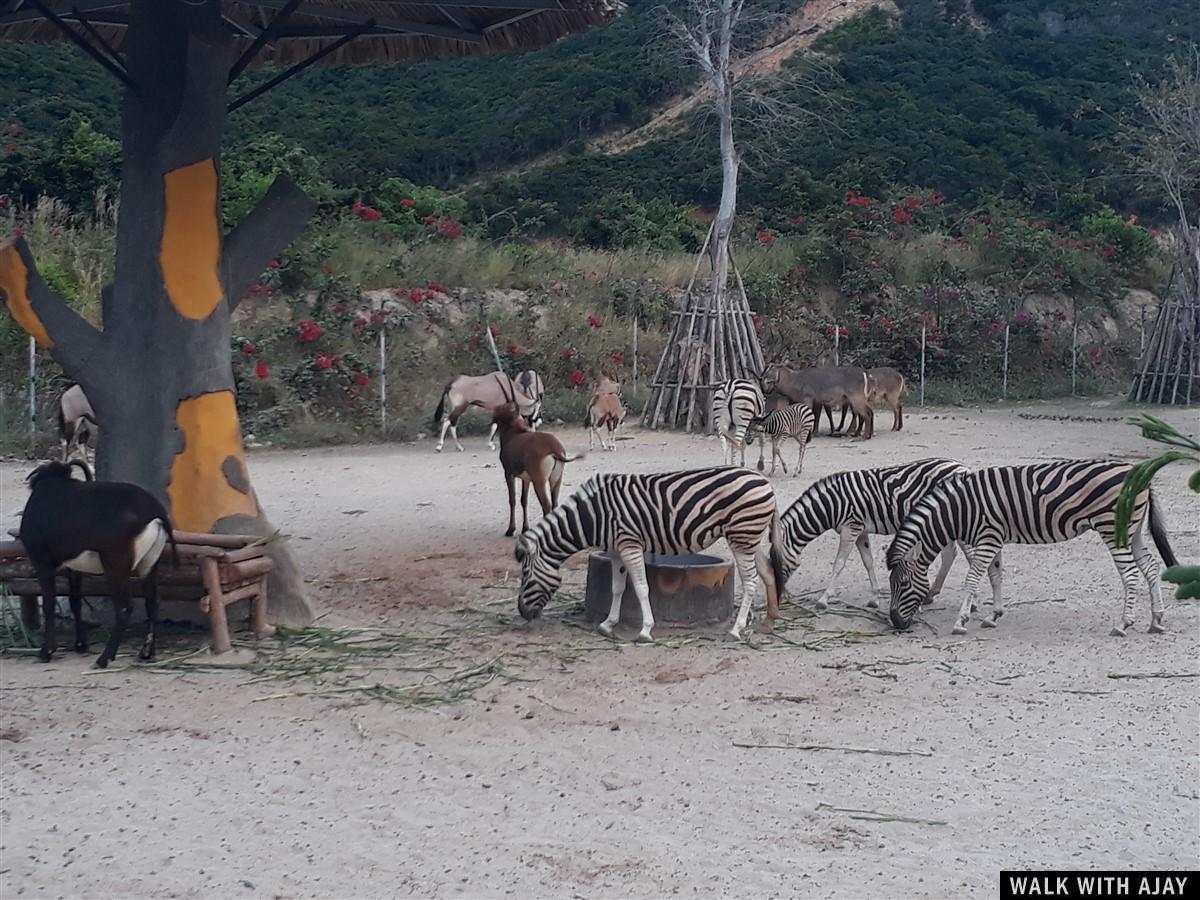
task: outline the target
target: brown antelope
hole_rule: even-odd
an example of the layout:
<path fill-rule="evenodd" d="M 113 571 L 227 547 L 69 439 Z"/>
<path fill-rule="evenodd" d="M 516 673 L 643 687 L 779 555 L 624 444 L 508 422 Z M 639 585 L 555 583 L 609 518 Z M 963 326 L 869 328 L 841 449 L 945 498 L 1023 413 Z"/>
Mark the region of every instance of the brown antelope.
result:
<path fill-rule="evenodd" d="M 626 411 L 620 399 L 620 385 L 606 376 L 601 376 L 592 394 L 585 419 L 585 427 L 589 427 L 589 450 L 594 449 L 594 441 L 598 438 L 603 450 L 615 450 L 616 442 L 616 434 L 626 415 Z M 609 443 L 605 444 L 604 437 L 599 430 L 602 425 L 607 431 Z"/>
<path fill-rule="evenodd" d="M 873 411 L 867 399 L 868 384 L 866 370 L 848 366 L 795 370 L 774 364 L 765 370 L 760 379 L 764 393 L 777 392 L 793 403 L 804 403 L 815 410 L 821 405 L 829 409 L 847 404 L 860 420 L 855 431 L 862 427 L 864 440 L 873 437 Z M 830 412 L 830 423 L 832 429 L 832 417 Z"/>
<path fill-rule="evenodd" d="M 907 384 L 905 378 L 897 369 L 889 367 L 879 367 L 868 370 L 868 401 L 873 404 L 881 401 L 893 411 L 894 418 L 892 430 L 898 431 L 903 429 L 903 412 L 901 398 L 907 391 Z"/>
<path fill-rule="evenodd" d="M 521 501 L 523 518 L 522 531 L 528 531 L 528 493 L 531 482 L 545 516 L 557 504 L 565 463 L 581 459 L 583 455 L 568 457 L 560 441 L 550 432 L 532 432 L 523 419 L 516 402 L 509 402 L 495 409 L 492 422 L 497 426 L 500 443 L 500 459 L 508 493 L 510 516 L 506 537 L 515 533 L 515 483 L 518 478 L 522 481 Z"/>
<path fill-rule="evenodd" d="M 490 411 L 508 402 L 515 402 L 520 412 L 535 428 L 540 420 L 541 399 L 526 394 L 521 385 L 505 373 L 498 371 L 481 376 L 459 375 L 447 383 L 435 412 L 433 422 L 435 430 L 440 426 L 440 435 L 434 450 L 440 453 L 444 447 L 446 432 L 450 430 L 458 451 L 462 453 L 464 449 L 458 438 L 456 427 L 458 419 L 472 406 L 481 407 Z M 542 381 L 531 371 L 520 376 L 533 375 L 538 386 Z M 493 439 L 489 436 L 489 449 L 495 449 Z"/>

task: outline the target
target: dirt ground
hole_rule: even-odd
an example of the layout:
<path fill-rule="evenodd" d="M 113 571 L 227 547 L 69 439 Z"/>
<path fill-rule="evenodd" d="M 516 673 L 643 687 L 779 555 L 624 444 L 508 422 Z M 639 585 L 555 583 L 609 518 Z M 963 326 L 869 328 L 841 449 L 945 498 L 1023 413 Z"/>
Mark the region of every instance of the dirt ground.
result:
<path fill-rule="evenodd" d="M 382 661 L 328 677 L 265 680 L 242 669 L 137 668 L 132 638 L 108 674 L 88 674 L 92 658 L 67 654 L 48 665 L 6 657 L 0 665 L 0 896 L 11 897 L 707 896 L 994 897 L 1000 868 L 1197 868 L 1200 859 L 1200 604 L 1167 602 L 1167 635 L 1147 635 L 1148 599 L 1127 639 L 1108 636 L 1120 613 L 1119 582 L 1106 550 L 1093 535 L 1063 545 L 1006 548 L 1006 596 L 1015 605 L 996 630 L 949 635 L 966 568 L 958 561 L 943 596 L 910 633 L 895 634 L 866 610 L 866 577 L 852 559 L 838 605 L 816 618 L 804 596 L 824 586 L 836 542 L 831 534 L 812 545 L 791 584 L 784 629 L 749 646 L 667 631 L 655 646 L 602 640 L 572 612 L 584 569 L 574 566 L 557 609 L 530 626 L 518 618 L 501 474 L 481 438 L 470 438 L 465 453 L 434 454 L 431 444 L 253 452 L 249 462 L 262 501 L 301 554 L 326 626 L 373 626 L 437 637 L 428 653 L 442 669 L 481 673 L 459 703 L 418 706 L 330 686 L 400 677 Z M 942 454 L 976 465 L 1102 455 L 1138 459 L 1157 451 L 1120 420 L 1129 409 L 1110 403 L 912 411 L 901 434 L 889 432 L 890 413 L 869 443 L 819 437 L 810 447 L 803 477 L 775 479 L 782 505 L 790 503 L 813 478 L 836 471 Z M 600 470 L 664 471 L 719 462 L 715 439 L 632 431 L 615 453 L 596 452 L 567 468 L 567 489 Z M 1200 509 L 1180 466 L 1161 473 L 1156 484 L 1176 552 L 1185 562 L 1200 559 Z M 0 521 L 15 524 L 28 463 L 0 465 Z M 587 448 L 582 430 L 557 429 L 570 450 Z M 1166 417 L 1195 432 L 1196 415 Z M 182 635 L 182 650 L 195 649 L 202 637 Z M 738 747 L 737 743 L 784 744 L 788 749 Z"/>

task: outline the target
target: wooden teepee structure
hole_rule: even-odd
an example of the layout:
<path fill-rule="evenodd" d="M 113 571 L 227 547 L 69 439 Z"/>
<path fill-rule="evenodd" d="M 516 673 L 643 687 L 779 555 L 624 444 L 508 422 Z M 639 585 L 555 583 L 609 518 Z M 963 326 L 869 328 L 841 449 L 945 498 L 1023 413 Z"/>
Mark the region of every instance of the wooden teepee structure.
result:
<path fill-rule="evenodd" d="M 710 429 L 712 393 L 716 386 L 731 378 L 754 378 L 764 369 L 764 360 L 741 277 L 727 241 L 720 251 L 727 255 L 728 269 L 706 252 L 713 241 L 714 228 L 710 228 L 691 275 L 683 301 L 673 313 L 671 333 L 651 381 L 651 393 L 641 419 L 643 427 L 683 427 L 688 431 Z M 701 264 L 704 259 L 712 260 L 715 274 L 707 285 L 698 289 L 697 278 Z M 737 288 L 736 292 L 727 289 L 727 274 L 730 269 L 733 273 Z"/>
<path fill-rule="evenodd" d="M 1133 402 L 1163 404 L 1191 404 L 1194 400 L 1200 403 L 1200 293 L 1191 283 L 1187 273 L 1180 272 L 1158 313 L 1148 341 L 1139 360 L 1128 398 Z"/>

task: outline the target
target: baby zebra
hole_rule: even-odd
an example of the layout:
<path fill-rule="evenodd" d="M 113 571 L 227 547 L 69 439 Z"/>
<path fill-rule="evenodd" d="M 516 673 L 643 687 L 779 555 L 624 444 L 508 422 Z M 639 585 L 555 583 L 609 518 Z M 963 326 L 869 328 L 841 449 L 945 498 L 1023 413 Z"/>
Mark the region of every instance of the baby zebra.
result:
<path fill-rule="evenodd" d="M 126 631 L 131 611 L 130 578 L 143 578 L 149 631 L 139 658 L 154 658 L 157 624 L 156 566 L 167 539 L 178 562 L 169 516 L 158 500 L 137 485 L 117 482 L 93 482 L 86 464 L 74 460 L 68 464 L 52 462 L 35 469 L 28 478 L 31 492 L 21 519 L 19 537 L 34 568 L 43 594 L 44 633 L 39 659 L 49 662 L 55 649 L 56 570 L 63 566 L 76 573 L 105 574 L 115 607 L 116 622 L 106 646 L 94 665 L 102 669 L 113 659 Z M 70 598 L 75 627 L 75 652 L 87 652 L 87 641 L 81 614 L 82 598 L 77 577 L 72 576 Z M 78 465 L 88 481 L 73 480 L 69 472 Z"/>
<path fill-rule="evenodd" d="M 1106 461 L 1068 461 L 983 469 L 945 481 L 912 506 L 888 552 L 891 586 L 890 617 L 895 628 L 907 629 L 915 611 L 928 594 L 928 566 L 939 550 L 957 540 L 975 547 L 967 582 L 968 591 L 952 633 L 965 634 L 983 573 L 1005 543 L 1059 543 L 1095 529 L 1108 547 L 1124 586 L 1125 599 L 1121 623 L 1111 633 L 1122 637 L 1133 622 L 1138 569 L 1149 584 L 1151 599 L 1150 633 L 1163 632 L 1163 607 L 1157 567 L 1144 539 L 1143 527 L 1147 519 L 1154 542 L 1168 567 L 1176 564 L 1153 493 L 1148 489 L 1136 495 L 1130 529 L 1131 549 L 1115 546 L 1114 507 L 1131 464 Z M 997 581 L 993 617 L 980 623 L 993 628 L 1004 612 Z"/>
<path fill-rule="evenodd" d="M 536 619 L 561 583 L 561 565 L 576 553 L 591 547 L 605 551 L 612 563 L 612 603 L 607 618 L 598 626 L 601 633 L 609 636 L 617 622 L 627 576 L 632 578 L 644 622 L 637 640 L 651 641 L 654 623 L 643 554 L 686 554 L 703 550 L 724 536 L 741 577 L 742 601 L 731 635 L 741 637 L 761 574 L 766 588 L 768 620 L 778 617 L 778 587 L 782 584 L 778 558 L 772 548 L 777 522 L 776 501 L 770 484 L 762 475 L 731 467 L 653 474 L 601 474 L 592 477 L 549 514 L 518 538 L 515 554 L 522 571 L 517 609 L 526 620 Z"/>
<path fill-rule="evenodd" d="M 745 454 L 747 434 L 752 421 L 766 415 L 765 401 L 761 387 L 755 381 L 736 378 L 714 388 L 712 419 L 714 428 L 719 435 L 722 447 L 724 465 L 733 465 L 733 450 L 740 447 L 741 453 L 741 465 L 745 467 Z M 726 432 L 734 430 L 731 448 L 727 441 Z"/>
<path fill-rule="evenodd" d="M 944 479 L 969 471 L 965 465 L 949 459 L 932 458 L 896 466 L 843 472 L 822 478 L 807 488 L 782 516 L 776 548 L 781 560 L 785 579 L 780 591 L 798 567 L 801 554 L 808 543 L 830 529 L 838 532 L 839 544 L 830 581 L 815 605 L 824 610 L 846 563 L 851 547 L 856 546 L 866 570 L 873 593 L 879 592 L 867 533 L 894 534 L 914 504 Z M 956 555 L 952 542 L 947 548 L 931 595 L 939 592 Z M 873 595 L 867 605 L 874 608 L 879 605 Z"/>
<path fill-rule="evenodd" d="M 788 471 L 782 454 L 779 450 L 779 444 L 786 438 L 794 438 L 799 446 L 797 463 L 793 476 L 798 476 L 801 472 L 807 442 L 811 441 L 815 423 L 813 410 L 804 403 L 794 403 L 775 410 L 764 417 L 753 421 L 751 428 L 760 431 L 760 457 L 757 466 L 759 472 L 764 470 L 762 440 L 761 435 L 769 436 L 772 449 L 771 475 L 775 475 L 775 465 L 777 456 L 786 476 Z"/>

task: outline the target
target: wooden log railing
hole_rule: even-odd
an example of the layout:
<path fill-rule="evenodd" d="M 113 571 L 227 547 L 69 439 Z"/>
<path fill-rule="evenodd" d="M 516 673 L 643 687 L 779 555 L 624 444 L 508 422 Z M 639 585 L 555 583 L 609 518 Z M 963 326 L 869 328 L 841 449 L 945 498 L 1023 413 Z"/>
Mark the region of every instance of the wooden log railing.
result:
<path fill-rule="evenodd" d="M 275 631 L 267 622 L 267 578 L 273 565 L 260 538 L 248 535 L 206 534 L 176 531 L 174 535 L 178 551 L 178 568 L 174 564 L 169 543 L 165 548 L 157 572 L 159 598 L 166 600 L 197 601 L 201 612 L 208 614 L 212 652 L 219 655 L 232 649 L 227 607 L 242 600 L 250 600 L 250 626 L 256 637 L 266 637 Z M 15 539 L 0 542 L 0 585 L 22 600 L 22 618 L 28 628 L 38 628 L 37 602 L 41 589 L 23 545 Z M 82 575 L 82 589 L 84 596 L 110 596 L 107 581 L 103 576 Z M 66 570 L 60 569 L 56 577 L 56 594 L 64 597 L 69 591 Z M 142 579 L 132 579 L 131 584 L 132 595 L 144 597 Z"/>

